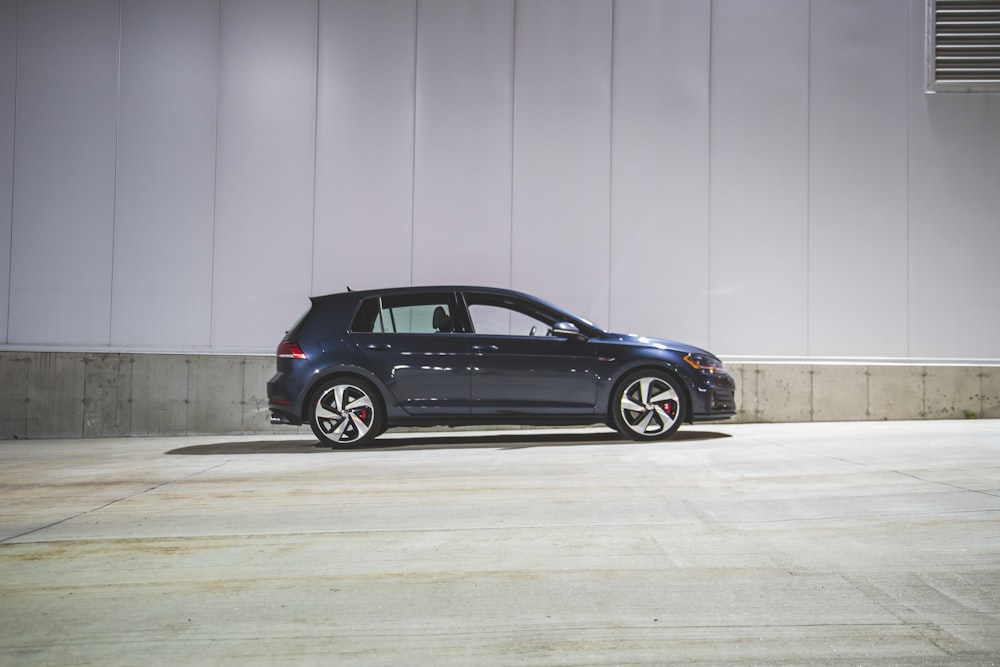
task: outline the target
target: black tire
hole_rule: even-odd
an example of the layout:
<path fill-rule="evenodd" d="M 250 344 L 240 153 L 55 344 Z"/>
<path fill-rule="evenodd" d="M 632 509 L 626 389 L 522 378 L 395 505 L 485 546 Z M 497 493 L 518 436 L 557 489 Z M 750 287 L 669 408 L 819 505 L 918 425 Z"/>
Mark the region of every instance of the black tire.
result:
<path fill-rule="evenodd" d="M 340 376 L 327 380 L 314 392 L 309 411 L 309 424 L 314 434 L 322 444 L 334 447 L 359 447 L 367 445 L 385 430 L 385 415 L 378 392 L 370 383 L 360 378 Z"/>
<path fill-rule="evenodd" d="M 626 438 L 641 441 L 663 440 L 670 437 L 679 427 L 687 411 L 686 396 L 678 379 L 667 372 L 650 369 L 638 371 L 629 375 L 618 384 L 612 396 L 609 409 L 614 427 Z"/>

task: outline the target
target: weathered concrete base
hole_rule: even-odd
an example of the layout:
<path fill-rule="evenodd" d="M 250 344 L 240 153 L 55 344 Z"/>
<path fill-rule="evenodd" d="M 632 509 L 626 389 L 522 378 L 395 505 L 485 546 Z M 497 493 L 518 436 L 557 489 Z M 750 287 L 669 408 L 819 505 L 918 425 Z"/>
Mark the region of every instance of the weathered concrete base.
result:
<path fill-rule="evenodd" d="M 87 438 L 158 435 L 307 433 L 308 429 L 271 426 L 268 421 L 266 382 L 273 375 L 275 364 L 273 357 L 197 355 L 4 352 L 0 354 L 0 439 Z"/>
<path fill-rule="evenodd" d="M 783 364 L 727 364 L 737 380 L 738 422 L 756 423 L 1000 418 L 1000 367 L 990 366 Z"/>
<path fill-rule="evenodd" d="M 265 383 L 275 373 L 273 356 L 244 356 L 45 352 L 0 352 L 0 439 L 21 439 L 220 434 L 308 434 L 308 428 L 276 427 L 269 424 Z M 1000 418 L 1000 367 L 802 364 L 729 364 L 738 384 L 738 423 L 785 422 Z"/>

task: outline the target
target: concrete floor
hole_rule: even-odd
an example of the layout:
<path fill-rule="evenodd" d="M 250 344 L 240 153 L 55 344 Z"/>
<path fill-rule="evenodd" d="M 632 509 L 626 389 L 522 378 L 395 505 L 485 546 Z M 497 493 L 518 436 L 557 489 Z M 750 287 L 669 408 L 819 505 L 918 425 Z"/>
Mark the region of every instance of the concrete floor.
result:
<path fill-rule="evenodd" d="M 722 424 L 688 427 L 667 443 L 635 445 L 600 431 L 507 432 L 498 436 L 389 434 L 375 449 L 328 451 L 303 438 L 218 437 L 0 442 L 0 665 L 262 664 L 435 665 L 697 664 L 716 665 L 1000 665 L 1000 421 L 814 424 Z"/>

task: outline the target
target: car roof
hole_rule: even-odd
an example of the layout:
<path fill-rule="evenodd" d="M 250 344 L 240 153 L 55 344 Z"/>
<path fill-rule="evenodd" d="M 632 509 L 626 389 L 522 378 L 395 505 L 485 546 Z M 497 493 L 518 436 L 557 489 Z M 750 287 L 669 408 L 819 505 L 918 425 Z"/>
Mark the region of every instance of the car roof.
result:
<path fill-rule="evenodd" d="M 314 296 L 311 300 L 363 299 L 368 297 L 386 294 L 448 292 L 458 292 L 471 291 L 521 297 L 551 305 L 535 296 L 509 289 L 485 286 L 463 285 L 429 285 L 427 286 L 407 286 L 351 291 Z"/>

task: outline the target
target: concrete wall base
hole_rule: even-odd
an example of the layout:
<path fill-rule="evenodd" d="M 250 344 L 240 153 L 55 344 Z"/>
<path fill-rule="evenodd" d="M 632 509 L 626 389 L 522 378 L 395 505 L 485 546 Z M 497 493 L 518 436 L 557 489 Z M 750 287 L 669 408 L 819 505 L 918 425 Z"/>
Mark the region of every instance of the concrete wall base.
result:
<path fill-rule="evenodd" d="M 737 381 L 738 421 L 747 423 L 951 419 L 1000 418 L 1000 367 L 993 366 L 810 364 L 727 364 Z"/>
<path fill-rule="evenodd" d="M 85 438 L 176 435 L 279 434 L 310 433 L 308 428 L 269 425 L 265 385 L 275 368 L 273 356 L 237 356 L 61 352 L 0 352 L 0 439 Z M 865 365 L 745 363 L 728 365 L 737 379 L 739 415 L 733 420 L 741 423 L 1000 418 L 1000 366 L 975 366 Z"/>
<path fill-rule="evenodd" d="M 0 352 L 0 439 L 81 438 L 217 434 L 295 434 L 296 427 L 275 427 L 268 423 L 266 383 L 275 371 L 273 356 L 240 356 L 47 352 Z"/>

